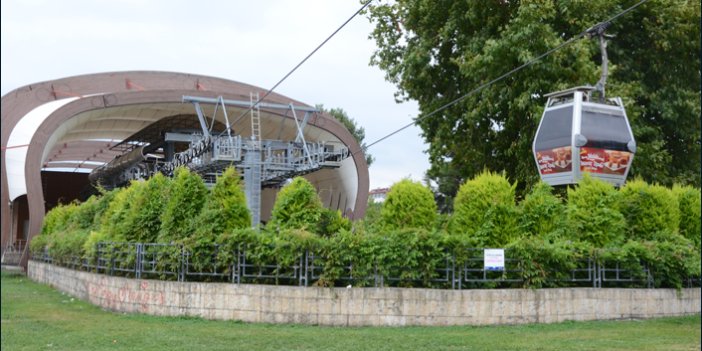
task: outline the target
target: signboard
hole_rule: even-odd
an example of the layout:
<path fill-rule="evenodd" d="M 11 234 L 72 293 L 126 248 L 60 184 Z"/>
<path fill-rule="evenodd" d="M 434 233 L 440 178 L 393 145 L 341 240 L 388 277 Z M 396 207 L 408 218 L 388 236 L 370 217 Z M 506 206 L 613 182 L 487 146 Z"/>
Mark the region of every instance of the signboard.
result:
<path fill-rule="evenodd" d="M 565 172 L 570 172 L 572 169 L 572 152 L 570 146 L 556 148 L 538 151 L 536 153 L 536 157 L 539 170 L 542 175 Z"/>
<path fill-rule="evenodd" d="M 580 169 L 584 172 L 607 174 L 624 175 L 631 160 L 631 153 L 624 151 L 609 150 L 597 148 L 583 147 L 580 150 Z"/>
<path fill-rule="evenodd" d="M 484 249 L 484 270 L 500 271 L 504 271 L 504 249 Z"/>

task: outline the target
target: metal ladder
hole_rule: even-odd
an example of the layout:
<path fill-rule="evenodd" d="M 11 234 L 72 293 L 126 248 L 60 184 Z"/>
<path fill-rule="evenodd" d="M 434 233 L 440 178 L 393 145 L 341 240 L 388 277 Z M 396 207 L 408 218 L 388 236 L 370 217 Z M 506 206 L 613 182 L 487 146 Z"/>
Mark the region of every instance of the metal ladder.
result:
<path fill-rule="evenodd" d="M 261 138 L 261 129 L 260 112 L 260 108 L 258 104 L 259 97 L 259 93 L 257 91 L 256 93 L 250 92 L 251 116 L 251 137 L 257 147 L 260 148 Z"/>
<path fill-rule="evenodd" d="M 262 165 L 261 158 L 261 132 L 260 109 L 257 103 L 259 99 L 259 94 L 251 92 L 250 95 L 251 121 L 251 142 L 250 147 L 245 156 L 244 163 L 247 167 L 244 176 L 246 194 L 248 203 L 252 218 L 252 226 L 257 227 L 260 222 L 261 192 L 261 169 Z"/>

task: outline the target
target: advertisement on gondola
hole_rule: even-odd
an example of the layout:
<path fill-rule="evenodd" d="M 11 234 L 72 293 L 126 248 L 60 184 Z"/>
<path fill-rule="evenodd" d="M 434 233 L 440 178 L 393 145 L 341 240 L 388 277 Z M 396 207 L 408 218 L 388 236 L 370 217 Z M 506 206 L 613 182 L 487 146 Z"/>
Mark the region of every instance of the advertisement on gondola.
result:
<path fill-rule="evenodd" d="M 537 150 L 536 155 L 539 170 L 542 175 L 566 172 L 570 172 L 572 169 L 572 154 L 570 146 L 551 149 L 538 151 Z"/>
<path fill-rule="evenodd" d="M 623 151 L 609 150 L 597 148 L 582 147 L 580 150 L 580 165 L 581 171 L 593 173 L 607 174 L 624 175 L 631 159 L 631 153 Z"/>

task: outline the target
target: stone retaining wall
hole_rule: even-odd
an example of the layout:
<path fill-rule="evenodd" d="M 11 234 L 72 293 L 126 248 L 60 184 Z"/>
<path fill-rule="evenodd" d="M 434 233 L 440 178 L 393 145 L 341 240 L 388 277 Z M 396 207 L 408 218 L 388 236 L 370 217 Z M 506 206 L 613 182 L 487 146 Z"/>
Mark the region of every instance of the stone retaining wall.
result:
<path fill-rule="evenodd" d="M 329 288 L 163 281 L 121 278 L 73 270 L 30 260 L 27 273 L 32 280 L 52 286 L 71 295 L 110 310 L 172 316 L 194 316 L 210 319 L 228 319 L 249 322 L 313 324 L 340 326 L 471 325 L 534 323 L 547 323 L 568 321 L 644 318 L 686 315 L 700 313 L 700 288 L 683 289 L 679 292 L 674 289 L 564 288 L 531 290 L 523 289 L 457 290 L 383 288 Z"/>

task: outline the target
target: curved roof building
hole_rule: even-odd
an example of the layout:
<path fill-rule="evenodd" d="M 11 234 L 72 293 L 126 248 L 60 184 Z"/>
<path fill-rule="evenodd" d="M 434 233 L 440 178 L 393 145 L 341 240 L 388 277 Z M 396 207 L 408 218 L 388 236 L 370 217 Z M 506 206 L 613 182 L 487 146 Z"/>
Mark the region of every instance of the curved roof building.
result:
<path fill-rule="evenodd" d="M 316 187 L 325 206 L 339 210 L 351 219 L 363 217 L 367 203 L 369 182 L 367 164 L 358 144 L 348 130 L 332 117 L 308 105 L 275 93 L 270 94 L 257 108 L 251 109 L 252 102 L 265 93 L 265 89 L 225 79 L 182 73 L 141 71 L 82 75 L 33 84 L 16 89 L 2 97 L 2 250 L 40 233 L 44 213 L 58 203 L 80 198 L 90 186 L 90 180 L 118 185 L 140 171 L 148 171 L 148 159 L 157 168 L 170 163 L 187 164 L 207 178 L 221 170 L 222 161 L 237 162 L 243 175 L 249 164 L 263 163 L 263 174 L 247 174 L 244 179 L 261 179 L 259 191 L 253 192 L 260 196 L 260 221 L 267 220 L 281 182 L 295 174 L 303 175 Z M 223 154 L 224 146 L 209 150 L 209 156 L 191 152 L 197 138 L 209 133 L 217 141 L 240 146 L 229 154 Z"/>

